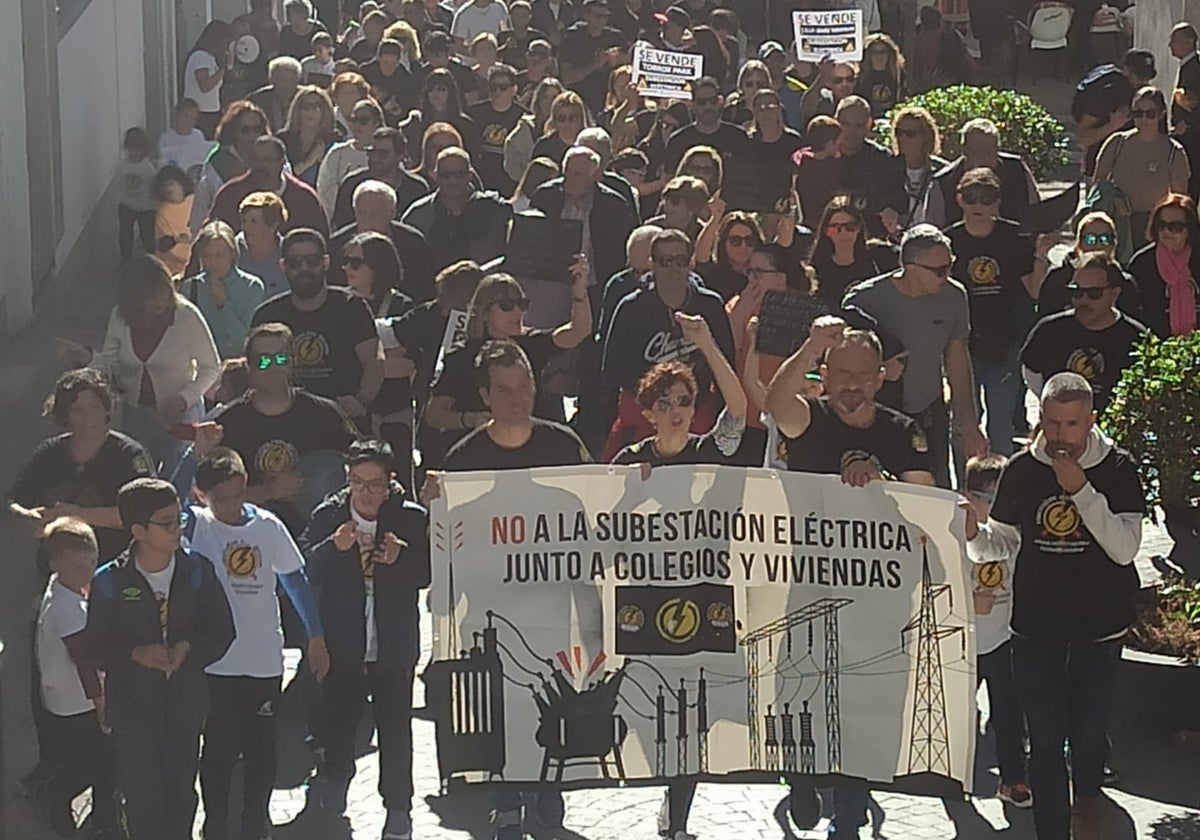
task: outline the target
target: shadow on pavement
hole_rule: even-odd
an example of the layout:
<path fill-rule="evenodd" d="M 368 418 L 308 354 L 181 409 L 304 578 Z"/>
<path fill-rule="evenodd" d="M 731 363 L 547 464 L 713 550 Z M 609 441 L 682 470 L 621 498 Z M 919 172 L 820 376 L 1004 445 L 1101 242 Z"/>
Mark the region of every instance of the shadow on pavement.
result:
<path fill-rule="evenodd" d="M 1197 840 L 1200 836 L 1200 815 L 1193 814 L 1165 816 L 1154 821 L 1149 827 L 1151 840 Z"/>
<path fill-rule="evenodd" d="M 1119 782 L 1111 787 L 1147 799 L 1195 809 L 1200 787 L 1200 758 L 1193 749 L 1181 748 L 1173 738 L 1173 726 L 1157 720 L 1151 714 L 1134 718 L 1128 715 L 1115 715 L 1111 732 L 1113 743 L 1112 766 L 1120 771 Z M 1200 831 L 1193 836 L 1200 838 Z"/>

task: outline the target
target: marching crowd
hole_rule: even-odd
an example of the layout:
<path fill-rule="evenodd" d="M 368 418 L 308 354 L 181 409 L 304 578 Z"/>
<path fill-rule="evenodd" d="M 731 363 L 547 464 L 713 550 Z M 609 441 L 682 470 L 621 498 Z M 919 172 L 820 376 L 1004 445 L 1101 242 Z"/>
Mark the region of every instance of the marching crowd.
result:
<path fill-rule="evenodd" d="M 1039 840 L 1085 838 L 1108 766 L 1107 723 L 1122 636 L 1131 622 L 1144 499 L 1135 464 L 1096 425 L 1137 343 L 1150 331 L 1164 338 L 1197 329 L 1200 242 L 1194 150 L 1200 149 L 1200 59 L 1193 27 L 1177 25 L 1170 46 L 1181 63 L 1176 89 L 1164 95 L 1150 54 L 1139 50 L 1086 76 L 1075 116 L 1097 202 L 1076 221 L 1073 246 L 1060 266 L 1047 260 L 1053 238 L 1025 223 L 1039 199 L 1032 172 L 987 118 L 966 122 L 947 161 L 934 117 L 904 99 L 932 85 L 971 81 L 980 70 L 959 33 L 930 5 L 909 21 L 896 0 L 847 0 L 868 22 L 862 62 L 798 61 L 789 19 L 775 20 L 754 0 L 468 0 L 457 7 L 431 0 L 287 0 L 279 26 L 267 0 L 251 0 L 248 15 L 209 23 L 185 61 L 182 97 L 160 138 L 129 128 L 118 176 L 121 257 L 114 305 L 99 349 L 61 341 L 66 370 L 44 408 L 62 432 L 39 445 L 10 488 L 9 511 L 35 528 L 47 585 L 37 616 L 34 706 L 43 763 L 34 776 L 55 829 L 73 831 L 70 799 L 91 785 L 93 834 L 142 840 L 192 837 L 198 775 L 206 840 L 269 837 L 268 801 L 275 779 L 274 707 L 281 693 L 284 645 L 302 648 L 315 766 L 309 800 L 334 818 L 345 815 L 358 725 L 369 699 L 378 739 L 385 840 L 412 839 L 412 696 L 419 651 L 419 593 L 431 583 L 426 504 L 440 493 L 439 472 L 588 464 L 724 464 L 834 474 L 853 487 L 888 479 L 960 491 L 978 622 L 978 673 L 989 689 L 1003 800 L 1033 810 Z M 704 56 L 688 102 L 645 98 L 629 64 L 636 45 Z M 498 798 L 492 820 L 498 840 L 562 823 L 562 797 L 546 791 Z M 831 837 L 854 837 L 867 820 L 865 782 L 838 782 Z M 683 839 L 695 783 L 672 781 L 658 831 Z M 794 777 L 790 814 L 802 830 L 821 814 L 811 785 Z M 239 823 L 230 822 L 230 776 L 239 758 L 245 773 Z M 1026 391 L 1041 401 L 1035 429 L 1026 418 Z M 888 114 L 891 146 L 876 140 L 875 121 Z M 517 228 L 533 219 L 539 238 L 518 240 Z"/>

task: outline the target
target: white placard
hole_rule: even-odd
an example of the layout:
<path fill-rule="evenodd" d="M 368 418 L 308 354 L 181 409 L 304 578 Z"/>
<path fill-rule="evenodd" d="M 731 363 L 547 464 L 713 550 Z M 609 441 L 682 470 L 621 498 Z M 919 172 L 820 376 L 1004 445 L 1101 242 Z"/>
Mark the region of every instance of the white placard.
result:
<path fill-rule="evenodd" d="M 819 62 L 827 56 L 835 61 L 861 61 L 863 57 L 863 40 L 865 36 L 863 13 L 860 8 L 830 11 L 793 11 L 794 33 L 799 60 Z"/>
<path fill-rule="evenodd" d="M 693 83 L 703 75 L 703 55 L 658 50 L 639 44 L 633 52 L 632 81 L 640 95 L 650 97 L 691 100 Z"/>

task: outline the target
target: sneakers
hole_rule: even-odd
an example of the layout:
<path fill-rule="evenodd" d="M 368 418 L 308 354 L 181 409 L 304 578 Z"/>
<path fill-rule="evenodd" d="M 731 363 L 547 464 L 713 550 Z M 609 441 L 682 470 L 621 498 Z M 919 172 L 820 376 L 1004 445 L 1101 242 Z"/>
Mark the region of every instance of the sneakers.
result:
<path fill-rule="evenodd" d="M 998 796 L 1001 800 L 1019 808 L 1031 808 L 1033 803 L 1030 789 L 1025 782 L 1019 782 L 1012 785 L 1002 785 L 999 787 Z"/>
<path fill-rule="evenodd" d="M 401 809 L 389 809 L 381 840 L 412 840 L 412 820 L 409 812 Z"/>

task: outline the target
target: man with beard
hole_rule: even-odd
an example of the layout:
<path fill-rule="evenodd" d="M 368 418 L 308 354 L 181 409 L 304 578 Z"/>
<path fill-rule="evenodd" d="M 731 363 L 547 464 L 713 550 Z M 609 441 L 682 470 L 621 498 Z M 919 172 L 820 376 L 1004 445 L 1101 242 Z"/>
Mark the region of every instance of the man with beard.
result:
<path fill-rule="evenodd" d="M 667 172 L 674 173 L 687 150 L 695 146 L 709 146 L 717 150 L 725 160 L 743 154 L 747 139 L 745 131 L 738 125 L 720 120 L 725 101 L 720 91 L 720 83 L 710 75 L 698 79 L 694 86 L 691 108 L 694 122 L 677 130 L 671 135 L 667 147 Z"/>
<path fill-rule="evenodd" d="M 1063 372 L 1050 377 L 1041 393 L 1041 428 L 1031 447 L 1013 457 L 1001 475 L 987 523 L 980 525 L 969 505 L 964 505 L 968 556 L 980 564 L 1015 556 L 1011 626 L 1014 673 L 1026 715 L 1030 740 L 1029 782 L 1035 792 L 1033 808 L 1037 837 L 1047 838 L 1097 836 L 1106 810 L 1101 788 L 1108 749 L 1105 730 L 1115 691 L 1123 638 L 1134 619 L 1139 577 L 1133 563 L 1139 548 L 1146 505 L 1136 462 L 1096 428 L 1092 388 L 1079 373 Z M 1063 751 L 1070 742 L 1070 777 Z"/>
<path fill-rule="evenodd" d="M 346 288 L 326 286 L 326 275 L 330 262 L 324 237 L 315 230 L 302 228 L 289 232 L 282 245 L 283 267 L 291 290 L 262 303 L 255 312 L 250 326 L 273 322 L 283 323 L 291 329 L 295 337 L 292 349 L 296 376 L 303 385 L 314 393 L 335 400 L 350 417 L 364 417 L 379 391 L 384 377 L 384 357 L 372 315 L 366 303 Z"/>
<path fill-rule="evenodd" d="M 208 221 L 222 220 L 238 231 L 241 227 L 240 204 L 250 193 L 264 191 L 279 195 L 288 211 L 282 230 L 285 234 L 290 229 L 312 227 L 324 236 L 328 234 L 327 222 L 316 193 L 311 187 L 285 170 L 286 148 L 282 140 L 269 135 L 263 135 L 254 142 L 249 159 L 249 171 L 226 182 L 220 189 L 215 197 Z"/>

